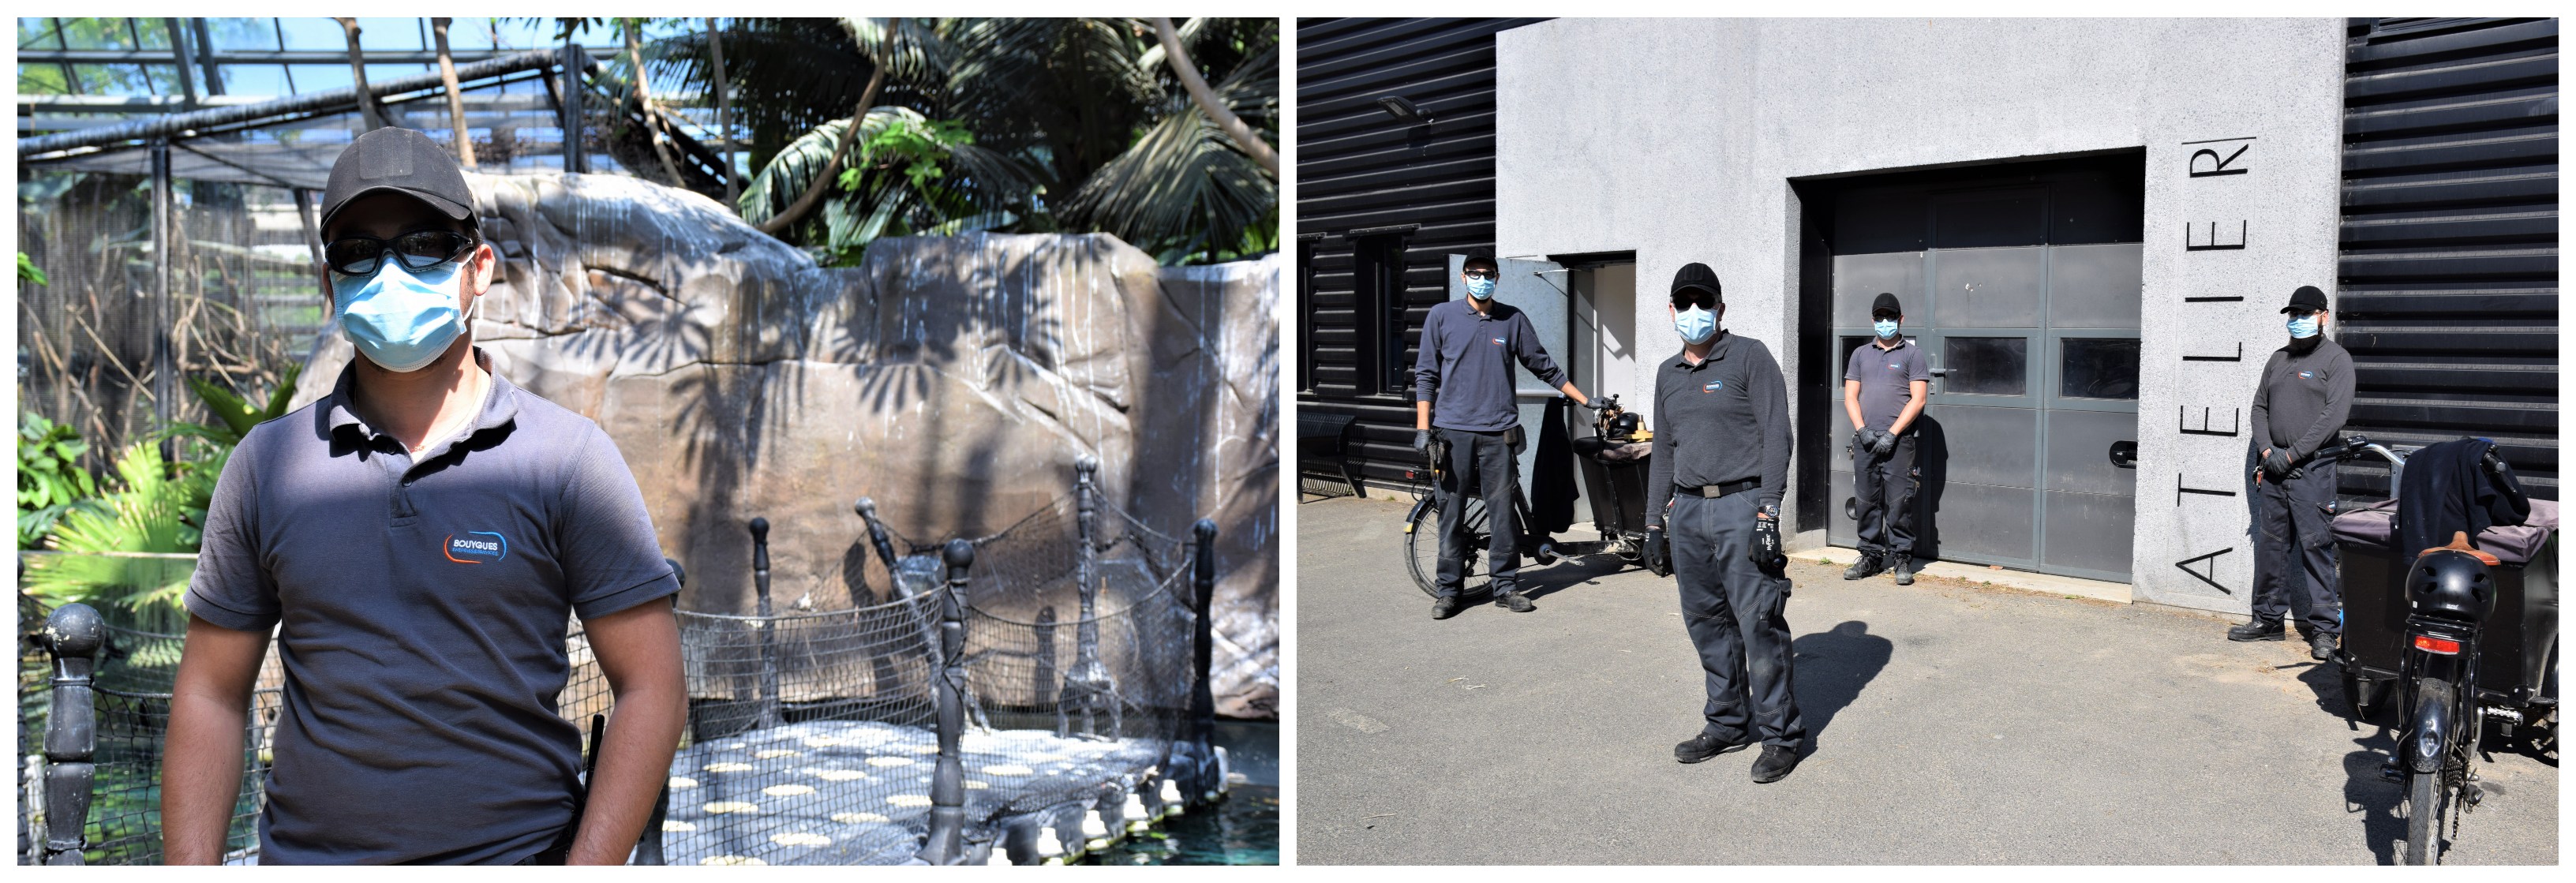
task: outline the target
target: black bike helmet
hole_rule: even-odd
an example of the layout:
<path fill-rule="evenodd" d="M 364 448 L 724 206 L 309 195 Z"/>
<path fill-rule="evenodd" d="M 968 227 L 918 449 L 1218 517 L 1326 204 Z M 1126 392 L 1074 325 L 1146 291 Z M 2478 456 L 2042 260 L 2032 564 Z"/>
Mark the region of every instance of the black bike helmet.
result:
<path fill-rule="evenodd" d="M 2495 585 L 2488 568 L 2497 561 L 2481 552 L 2460 548 L 2465 542 L 2453 546 L 2426 550 L 2410 569 L 2406 581 L 2408 599 L 2414 612 L 2470 623 L 2482 622 L 2493 608 Z"/>

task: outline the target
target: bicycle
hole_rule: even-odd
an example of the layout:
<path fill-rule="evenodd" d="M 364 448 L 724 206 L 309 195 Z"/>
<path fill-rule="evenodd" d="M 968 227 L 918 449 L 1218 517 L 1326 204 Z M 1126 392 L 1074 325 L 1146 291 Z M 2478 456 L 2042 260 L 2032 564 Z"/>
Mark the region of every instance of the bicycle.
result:
<path fill-rule="evenodd" d="M 1449 442 L 1435 436 L 1428 454 L 1427 470 L 1432 479 L 1415 491 L 1416 499 L 1404 522 L 1406 552 L 1409 571 L 1418 588 L 1428 595 L 1437 596 L 1437 572 L 1440 556 L 1438 488 L 1449 451 Z M 1456 491 L 1466 496 L 1462 517 L 1469 540 L 1461 562 L 1462 596 L 1474 596 L 1490 588 L 1490 574 L 1478 574 L 1490 547 L 1490 519 L 1478 485 L 1470 483 Z M 1557 557 L 1545 535 L 1520 531 L 1517 548 L 1528 550 L 1539 565 L 1551 564 Z M 1534 522 L 1525 494 L 1515 486 L 1513 498 L 1517 528 Z"/>
<path fill-rule="evenodd" d="M 1604 465 L 1603 452 L 1640 435 L 1640 420 L 1619 407 L 1617 395 L 1610 395 L 1593 421 L 1595 435 L 1574 441 L 1575 455 L 1584 464 L 1583 477 L 1594 505 L 1595 528 L 1605 537 L 1598 541 L 1557 542 L 1548 534 L 1525 530 L 1536 521 L 1526 496 L 1518 486 L 1514 491 L 1515 527 L 1521 530 L 1516 548 L 1527 550 L 1537 565 L 1544 566 L 1561 559 L 1608 553 L 1666 576 L 1670 571 L 1648 563 L 1643 508 L 1643 461 L 1607 465 L 1622 471 L 1616 477 Z M 1418 588 L 1436 597 L 1439 559 L 1438 488 L 1449 449 L 1446 440 L 1434 437 L 1427 467 L 1432 480 L 1416 487 L 1416 500 L 1405 520 L 1407 566 Z M 1479 580 L 1477 571 L 1490 547 L 1490 520 L 1479 489 L 1473 483 L 1457 491 L 1467 496 L 1462 514 L 1469 545 L 1461 562 L 1463 595 L 1473 595 L 1489 589 L 1490 574 Z"/>

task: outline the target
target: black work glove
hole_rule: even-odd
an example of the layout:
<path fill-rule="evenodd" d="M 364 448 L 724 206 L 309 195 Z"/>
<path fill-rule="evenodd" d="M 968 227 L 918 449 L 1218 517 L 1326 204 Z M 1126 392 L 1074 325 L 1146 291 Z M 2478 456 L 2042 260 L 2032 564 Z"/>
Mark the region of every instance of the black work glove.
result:
<path fill-rule="evenodd" d="M 1642 550 L 1643 565 L 1652 573 L 1660 577 L 1669 576 L 1673 573 L 1668 538 L 1664 528 L 1658 525 L 1649 527 L 1646 532 Z"/>
<path fill-rule="evenodd" d="M 1413 446 L 1417 453 L 1427 456 L 1430 452 L 1432 440 L 1431 429 L 1419 429 L 1414 437 Z"/>
<path fill-rule="evenodd" d="M 1588 397 L 1580 403 L 1580 406 L 1597 412 L 1607 407 L 1607 402 L 1603 399 L 1597 396 Z"/>
<path fill-rule="evenodd" d="M 1776 506 L 1764 506 L 1757 510 L 1755 518 L 1755 532 L 1754 541 L 1747 555 L 1753 563 L 1766 574 L 1775 577 L 1784 576 L 1786 557 L 1778 526 Z"/>
<path fill-rule="evenodd" d="M 2277 483 L 2289 475 L 2291 471 L 2291 459 L 2285 450 L 2274 447 L 2261 462 L 2261 468 L 2266 478 Z"/>
<path fill-rule="evenodd" d="M 1886 430 L 1872 430 L 1875 434 L 1873 449 L 1873 453 L 1879 456 L 1886 456 L 1892 454 L 1897 442 L 1896 434 Z"/>
<path fill-rule="evenodd" d="M 1869 452 L 1872 448 L 1872 430 L 1864 428 L 1854 430 L 1850 450 L 1856 454 Z"/>

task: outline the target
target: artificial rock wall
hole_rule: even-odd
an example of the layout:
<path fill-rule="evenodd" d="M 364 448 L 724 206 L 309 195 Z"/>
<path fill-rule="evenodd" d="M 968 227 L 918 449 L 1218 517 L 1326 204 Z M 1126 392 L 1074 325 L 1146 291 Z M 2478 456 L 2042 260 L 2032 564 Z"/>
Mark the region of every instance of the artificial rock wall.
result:
<path fill-rule="evenodd" d="M 1071 490 L 1077 457 L 1099 456 L 1105 497 L 1162 533 L 1183 537 L 1202 515 L 1219 523 L 1215 689 L 1221 714 L 1273 717 L 1278 695 L 1277 426 L 1277 259 L 1170 269 L 1109 235 L 973 235 L 879 240 L 859 268 L 826 268 L 700 196 L 626 177 L 569 175 L 471 176 L 484 229 L 501 255 L 501 269 L 474 322 L 474 337 L 511 381 L 596 421 L 612 435 L 641 487 L 666 552 L 688 569 L 684 609 L 748 613 L 753 607 L 749 518 L 771 520 L 772 599 L 783 609 L 845 607 L 891 585 L 881 563 L 863 552 L 865 532 L 852 501 L 871 496 L 889 527 L 919 542 L 993 534 Z M 299 385 L 298 404 L 325 395 L 354 350 L 335 332 L 322 338 Z"/>

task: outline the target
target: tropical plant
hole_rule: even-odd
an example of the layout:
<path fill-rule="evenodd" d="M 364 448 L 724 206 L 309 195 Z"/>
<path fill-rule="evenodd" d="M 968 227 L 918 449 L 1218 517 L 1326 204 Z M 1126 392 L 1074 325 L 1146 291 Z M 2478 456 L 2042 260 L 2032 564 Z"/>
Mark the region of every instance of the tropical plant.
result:
<path fill-rule="evenodd" d="M 17 279 L 22 284 L 44 285 L 49 284 L 47 276 L 28 253 L 21 251 L 17 253 Z"/>
<path fill-rule="evenodd" d="M 64 514 L 79 508 L 94 507 L 98 489 L 94 476 L 78 463 L 90 448 L 72 425 L 56 423 L 33 412 L 23 413 L 18 446 L 18 519 L 19 548 L 38 548 Z"/>
<path fill-rule="evenodd" d="M 207 470 L 172 470 L 154 443 L 138 442 L 128 446 L 113 465 L 119 489 L 98 498 L 98 507 L 68 510 L 54 528 L 48 542 L 59 555 L 36 556 L 27 564 L 20 590 L 52 606 L 67 603 L 113 604 L 134 612 L 178 609 L 193 563 L 179 556 L 197 551 L 198 529 L 186 520 L 186 503 L 199 491 L 194 485 L 213 482 Z"/>
<path fill-rule="evenodd" d="M 1110 232 L 1169 263 L 1226 260 L 1276 249 L 1277 180 L 1193 103 L 1149 20 L 1121 18 L 938 19 L 741 19 L 723 32 L 731 115 L 750 131 L 754 184 L 738 201 L 743 216 L 838 263 L 855 259 L 868 240 L 886 235 L 977 229 L 1011 232 Z M 1264 145 L 1277 140 L 1279 58 L 1276 19 L 1201 19 L 1177 25 L 1174 35 L 1225 109 Z M 844 134 L 863 145 L 898 118 L 892 108 L 972 134 L 972 141 L 945 144 L 936 181 L 868 152 L 852 165 L 857 179 L 828 169 L 846 157 Z M 655 41 L 644 61 L 702 93 L 714 82 L 707 34 L 693 31 Z M 791 211 L 800 196 L 825 179 L 844 185 L 809 216 Z M 860 100 L 870 103 L 856 134 L 848 130 L 851 110 Z M 875 181 L 893 173 L 910 180 Z"/>

